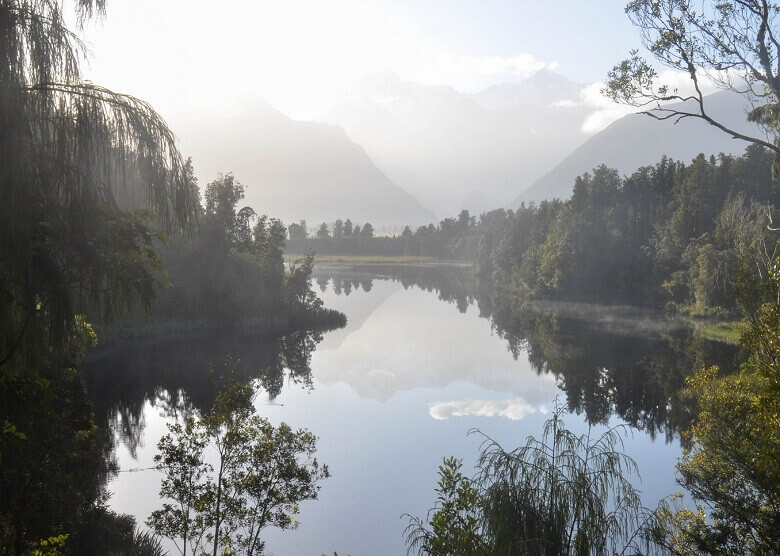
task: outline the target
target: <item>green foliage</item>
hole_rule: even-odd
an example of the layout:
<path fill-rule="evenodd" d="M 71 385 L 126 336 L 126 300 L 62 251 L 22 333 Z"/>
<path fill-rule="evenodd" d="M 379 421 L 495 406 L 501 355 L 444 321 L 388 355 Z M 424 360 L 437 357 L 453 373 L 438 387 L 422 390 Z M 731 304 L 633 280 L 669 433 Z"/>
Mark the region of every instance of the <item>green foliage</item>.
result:
<path fill-rule="evenodd" d="M 210 411 L 201 417 L 169 425 L 169 432 L 158 443 L 159 452 L 155 460 L 164 476 L 159 494 L 166 502 L 148 518 L 147 523 L 156 534 L 182 542 L 177 545 L 181 554 L 222 553 L 261 554 L 263 550 L 262 531 L 269 526 L 287 529 L 297 527 L 296 515 L 300 512 L 299 502 L 316 498 L 320 487 L 318 483 L 329 476 L 329 469 L 315 459 L 316 437 L 308 431 L 292 429 L 283 423 L 275 427 L 255 413 L 253 402 L 255 391 L 252 386 L 236 382 L 229 376 L 224 381 L 225 387 L 218 394 Z M 216 453 L 216 462 L 213 466 L 205 460 L 206 449 Z M 229 360 L 226 366 L 231 375 L 235 368 Z"/>
<path fill-rule="evenodd" d="M 112 466 L 106 457 L 109 444 L 105 434 L 97 428 L 91 406 L 88 402 L 82 378 L 74 368 L 84 350 L 95 339 L 91 329 L 85 325 L 69 338 L 63 353 L 48 352 L 45 363 L 35 370 L 6 368 L 0 375 L 0 422 L 4 423 L 0 441 L 0 552 L 21 552 L 22 548 L 34 540 L 70 534 L 69 547 L 78 541 L 77 531 L 95 503 L 104 499 L 103 483 Z"/>
<path fill-rule="evenodd" d="M 525 446 L 508 451 L 486 436 L 479 460 L 479 471 L 476 480 L 467 479 L 460 472 L 460 461 L 446 458 L 439 470 L 439 499 L 426 526 L 419 518 L 411 518 L 407 533 L 408 551 L 423 554 L 610 554 L 631 548 L 637 551 L 645 514 L 640 505 L 638 493 L 627 479 L 637 471 L 634 461 L 622 451 L 621 428 L 610 428 L 596 438 L 590 434 L 578 436 L 567 429 L 561 419 L 561 410 L 557 408 L 555 414 L 546 423 L 541 440 L 529 437 Z"/>
<path fill-rule="evenodd" d="M 744 333 L 746 323 L 742 321 L 706 323 L 697 325 L 695 329 L 695 333 L 705 338 L 739 346 L 743 332 Z"/>
<path fill-rule="evenodd" d="M 51 537 L 39 541 L 33 544 L 30 551 L 33 556 L 62 556 L 69 534 L 63 534 L 55 537 Z"/>
<path fill-rule="evenodd" d="M 221 176 L 206 186 L 204 198 L 205 202 L 204 220 L 202 224 L 204 239 L 207 244 L 215 244 L 213 248 L 245 250 L 249 249 L 252 242 L 250 227 L 250 221 L 255 215 L 254 210 L 249 207 L 244 207 L 237 210 L 237 206 L 245 196 L 243 184 L 237 182 L 232 173 Z"/>
<path fill-rule="evenodd" d="M 426 529 L 425 524 L 418 518 L 410 517 L 410 522 L 406 529 L 408 552 L 445 556 L 450 555 L 462 555 L 487 553 L 488 549 L 481 537 L 481 518 L 480 513 L 481 495 L 475 484 L 461 473 L 462 462 L 455 458 L 445 458 L 438 471 L 439 477 L 437 488 L 437 502 L 429 513 L 430 530 Z"/>
<path fill-rule="evenodd" d="M 289 273 L 285 271 L 284 252 L 288 232 L 282 222 L 266 215 L 258 216 L 251 207 L 238 208 L 244 196 L 244 186 L 229 173 L 207 185 L 201 227 L 192 237 L 174 239 L 161 251 L 172 285 L 159 292 L 155 306 L 155 325 L 160 327 L 230 329 L 246 326 L 281 334 L 303 325 L 309 326 L 341 317 L 322 309 L 321 302 L 311 289 L 312 260 L 305 258 L 291 265 Z M 132 320 L 122 323 L 125 329 L 143 329 L 146 322 Z"/>
<path fill-rule="evenodd" d="M 331 235 L 326 223 L 321 224 L 314 237 L 309 237 L 306 232 L 305 222 L 290 225 L 288 252 L 295 253 L 315 252 L 320 255 L 329 256 L 361 256 L 454 258 L 470 260 L 479 243 L 480 233 L 476 219 L 466 211 L 462 211 L 457 218 L 446 218 L 437 225 L 420 226 L 414 233 L 407 225 L 400 235 L 376 235 L 374 227 L 371 223 L 353 224 L 351 219 L 335 221 Z M 503 214 L 505 210 L 493 211 Z"/>
<path fill-rule="evenodd" d="M 0 151 L 4 154 L 0 175 L 0 283 L 0 364 L 37 364 L 36 357 L 50 347 L 60 348 L 74 325 L 74 315 L 96 307 L 105 319 L 111 319 L 136 303 L 148 306 L 154 295 L 153 286 L 160 281 L 161 267 L 152 245 L 160 230 L 169 233 L 192 227 L 195 219 L 195 203 L 183 160 L 176 149 L 172 132 L 146 102 L 82 81 L 79 68 L 86 50 L 77 35 L 64 26 L 63 3 L 37 0 L 4 2 L 0 10 Z M 84 18 L 103 10 L 104 2 L 85 0 L 75 3 Z"/>
<path fill-rule="evenodd" d="M 290 252 L 316 251 L 321 257 L 356 256 L 390 257 L 427 256 L 475 261 L 478 277 L 498 291 L 510 292 L 518 303 L 537 298 L 596 303 L 640 305 L 696 317 L 734 318 L 739 312 L 733 287 L 752 280 L 754 287 L 766 273 L 779 244 L 769 229 L 780 195 L 780 187 L 771 177 L 772 154 L 760 146 L 750 146 L 742 156 L 697 157 L 687 165 L 664 158 L 655 165 L 640 168 L 626 178 L 604 165 L 575 179 L 572 198 L 524 205 L 514 211 L 500 209 L 473 217 L 464 211 L 459 216 L 393 236 L 365 238 L 365 225 L 358 233 L 346 234 L 346 223 L 334 237 L 300 237 L 287 246 Z"/>
<path fill-rule="evenodd" d="M 743 347 L 749 356 L 738 375 L 719 377 L 717 368 L 700 369 L 687 380 L 689 391 L 699 409 L 698 417 L 690 432 L 691 448 L 686 451 L 678 466 L 680 484 L 702 503 L 695 510 L 666 504 L 653 528 L 654 538 L 675 553 L 736 554 L 777 554 L 780 550 L 780 537 L 777 526 L 780 520 L 780 402 L 780 305 L 775 299 L 758 308 L 751 318 L 750 328 L 743 336 Z M 767 288 L 775 293 L 780 282 L 780 259 L 776 259 L 767 279 Z"/>
<path fill-rule="evenodd" d="M 188 416 L 183 423 L 173 423 L 168 426 L 169 432 L 158 443 L 157 447 L 159 452 L 155 457 L 157 468 L 163 475 L 159 494 L 161 498 L 170 501 L 163 504 L 162 509 L 156 510 L 150 516 L 148 522 L 156 534 L 167 538 L 182 539 L 181 552 L 185 555 L 189 547 L 194 555 L 199 551 L 207 525 L 200 514 L 207 502 L 208 486 L 206 482 L 207 474 L 213 469 L 203 461 L 204 451 L 208 440 L 205 431 L 198 427 L 194 419 Z"/>
<path fill-rule="evenodd" d="M 251 208 L 234 209 L 244 190 L 229 174 L 207 187 L 205 211 L 201 209 L 191 163 L 182 159 L 170 130 L 148 103 L 81 80 L 80 64 L 88 54 L 78 35 L 66 27 L 63 1 L 13 0 L 0 2 L 0 154 L 0 374 L 0 552 L 21 554 L 27 551 L 53 554 L 63 550 L 79 554 L 160 553 L 159 542 L 134 530 L 134 523 L 105 511 L 105 480 L 112 467 L 106 433 L 98 429 L 75 365 L 97 340 L 84 315 L 101 326 L 113 323 L 140 308 L 150 311 L 159 287 L 171 285 L 163 261 L 173 262 L 177 272 L 205 262 L 206 276 L 190 282 L 195 293 L 257 291 L 247 309 L 265 311 L 282 305 L 284 228 L 275 220 L 253 236 L 250 224 L 255 215 Z M 81 21 L 104 11 L 105 0 L 79 0 L 73 4 Z M 192 242 L 174 237 L 194 230 L 199 216 L 204 216 L 205 226 Z M 176 239 L 162 257 L 158 249 L 170 236 Z M 233 262 L 226 276 L 215 270 L 224 261 Z M 250 285 L 243 289 L 229 282 L 237 276 Z M 224 294 L 215 302 L 244 300 Z M 167 298 L 168 308 L 180 300 Z M 249 252 L 249 262 L 239 258 Z"/>
<path fill-rule="evenodd" d="M 312 287 L 312 276 L 314 261 L 314 253 L 306 253 L 304 256 L 290 263 L 289 270 L 286 282 L 286 294 L 290 304 L 294 310 L 301 311 L 315 311 L 322 308 L 322 302 L 317 296 Z"/>
<path fill-rule="evenodd" d="M 769 153 L 753 146 L 742 157 L 696 158 L 689 167 L 664 159 L 656 165 L 640 169 L 622 181 L 615 172 L 602 166 L 576 180 L 573 197 L 564 203 L 547 203 L 518 209 L 498 233 L 486 232 L 476 256 L 480 275 L 489 279 L 500 289 L 509 289 L 520 302 L 536 297 L 599 303 L 644 305 L 691 315 L 733 317 L 739 312 L 733 288 L 737 282 L 758 282 L 766 273 L 779 244 L 768 228 L 780 191 L 769 175 Z"/>

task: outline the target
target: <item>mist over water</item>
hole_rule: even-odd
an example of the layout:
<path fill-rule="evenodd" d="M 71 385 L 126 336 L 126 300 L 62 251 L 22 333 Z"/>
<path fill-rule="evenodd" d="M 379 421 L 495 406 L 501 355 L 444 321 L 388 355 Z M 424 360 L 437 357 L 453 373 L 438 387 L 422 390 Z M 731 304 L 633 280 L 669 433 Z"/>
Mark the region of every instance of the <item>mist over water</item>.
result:
<path fill-rule="evenodd" d="M 688 329 L 655 326 L 651 315 L 601 307 L 540 305 L 531 311 L 525 329 L 507 328 L 488 297 L 478 291 L 464 266 L 422 266 L 402 267 L 322 267 L 315 270 L 315 281 L 326 304 L 347 314 L 347 327 L 326 332 L 302 334 L 280 340 L 259 340 L 247 332 L 217 339 L 174 337 L 156 340 L 148 345 L 106 346 L 87 361 L 85 371 L 99 414 L 112 428 L 119 472 L 109 483 L 112 508 L 144 520 L 158 505 L 159 474 L 154 470 L 130 471 L 152 467 L 156 441 L 166 432 L 166 423 L 194 410 L 207 408 L 215 393 L 204 370 L 208 363 L 219 363 L 228 355 L 241 358 L 241 375 L 266 385 L 256 403 L 259 414 L 271 420 L 309 429 L 319 437 L 317 456 L 331 467 L 332 477 L 324 482 L 318 501 L 303 502 L 298 531 L 267 530 L 267 547 L 274 554 L 317 554 L 330 551 L 357 554 L 404 554 L 401 513 L 423 514 L 432 503 L 435 471 L 444 455 L 463 457 L 468 470 L 475 462 L 480 440 L 465 433 L 476 427 L 509 448 L 521 444 L 528 435 L 537 435 L 555 403 L 569 403 L 572 409 L 565 422 L 573 431 L 584 432 L 590 421 L 597 430 L 619 423 L 630 423 L 632 432 L 626 440 L 627 452 L 639 462 L 643 500 L 649 506 L 676 490 L 673 464 L 681 452 L 677 430 L 687 422 L 656 377 L 659 367 L 687 372 L 683 367 L 694 359 L 728 365 L 735 350 L 696 342 Z M 134 369 L 134 377 L 121 381 L 128 368 Z M 540 348 L 540 337 L 553 344 Z M 608 313 L 616 316 L 606 327 Z M 626 328 L 625 322 L 644 323 Z"/>

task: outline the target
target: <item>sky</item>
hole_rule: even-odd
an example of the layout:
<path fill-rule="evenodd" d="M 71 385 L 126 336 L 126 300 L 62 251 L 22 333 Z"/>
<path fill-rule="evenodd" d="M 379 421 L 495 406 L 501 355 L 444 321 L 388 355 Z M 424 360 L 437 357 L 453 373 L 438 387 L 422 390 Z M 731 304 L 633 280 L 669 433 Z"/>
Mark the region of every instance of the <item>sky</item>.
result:
<path fill-rule="evenodd" d="M 340 101 L 366 74 L 389 70 L 410 81 L 451 86 L 463 92 L 473 92 L 496 83 L 521 79 L 542 68 L 550 68 L 580 83 L 603 81 L 607 71 L 631 49 L 639 46 L 639 37 L 624 12 L 625 0 L 564 0 L 556 2 L 521 0 L 311 0 L 258 1 L 136 0 L 108 2 L 106 19 L 88 23 L 82 33 L 93 50 L 84 77 L 108 87 L 146 99 L 165 116 L 174 121 L 208 112 L 218 115 L 244 100 L 260 97 L 294 119 L 314 119 Z"/>

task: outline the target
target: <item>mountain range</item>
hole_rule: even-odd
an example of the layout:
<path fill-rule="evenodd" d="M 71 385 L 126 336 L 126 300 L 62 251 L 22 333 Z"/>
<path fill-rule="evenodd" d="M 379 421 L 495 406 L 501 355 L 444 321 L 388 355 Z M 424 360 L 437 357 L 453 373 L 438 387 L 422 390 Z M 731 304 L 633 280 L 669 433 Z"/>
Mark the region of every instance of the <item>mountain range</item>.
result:
<path fill-rule="evenodd" d="M 631 114 L 616 121 L 600 132 L 592 136 L 516 197 L 508 206 L 515 208 L 521 203 L 556 198 L 568 198 L 573 190 L 574 178 L 602 164 L 616 169 L 623 174 L 628 174 L 642 166 L 655 163 L 665 155 L 673 159 L 688 162 L 698 154 L 741 154 L 748 143 L 733 138 L 700 119 L 686 118 L 676 123 L 672 120 L 659 121 L 643 114 Z M 709 114 L 735 131 L 761 137 L 761 133 L 757 126 L 747 121 L 745 99 L 736 93 L 721 91 L 705 97 L 705 106 Z M 691 108 L 677 103 L 669 108 Z"/>
<path fill-rule="evenodd" d="M 201 190 L 220 173 L 232 172 L 245 187 L 246 195 L 245 204 L 288 223 L 305 219 L 312 225 L 347 218 L 380 227 L 402 223 L 425 224 L 434 220 L 434 213 L 422 207 L 414 197 L 394 184 L 374 163 L 361 146 L 350 140 L 342 129 L 337 126 L 316 122 L 293 121 L 261 100 L 244 106 L 233 107 L 233 115 L 201 119 L 177 128 L 183 152 L 192 157 Z"/>
<path fill-rule="evenodd" d="M 367 76 L 343 102 L 323 116 L 324 121 L 340 125 L 354 141 L 365 147 L 367 152 L 392 181 L 418 198 L 441 217 L 453 214 L 464 208 L 476 212 L 500 206 L 542 175 L 587 138 L 581 127 L 589 109 L 576 102 L 583 86 L 551 71 L 543 70 L 520 82 L 499 84 L 479 92 L 467 94 L 446 86 L 424 85 L 408 82 L 389 72 Z"/>
<path fill-rule="evenodd" d="M 475 213 L 503 206 L 514 208 L 524 202 L 570 196 L 575 178 L 603 163 L 627 175 L 642 165 L 654 164 L 664 155 L 687 162 L 698 154 L 741 153 L 747 146 L 700 120 L 658 121 L 641 114 L 627 115 L 592 136 L 583 131 L 583 124 L 596 108 L 581 99 L 584 86 L 544 69 L 522 81 L 497 85 L 469 95 L 448 87 L 407 82 L 388 72 L 367 76 L 347 99 L 322 117 L 329 123 L 292 120 L 262 101 L 231 108 L 232 115 L 191 120 L 179 130 L 183 152 L 191 155 L 202 187 L 222 172 L 232 172 L 246 187 L 246 205 L 289 222 L 306 219 L 312 226 L 340 218 L 372 223 L 378 230 L 427 224 L 466 208 Z M 707 111 L 734 130 L 754 134 L 759 131 L 746 120 L 743 98 L 735 93 L 719 92 L 706 98 Z"/>

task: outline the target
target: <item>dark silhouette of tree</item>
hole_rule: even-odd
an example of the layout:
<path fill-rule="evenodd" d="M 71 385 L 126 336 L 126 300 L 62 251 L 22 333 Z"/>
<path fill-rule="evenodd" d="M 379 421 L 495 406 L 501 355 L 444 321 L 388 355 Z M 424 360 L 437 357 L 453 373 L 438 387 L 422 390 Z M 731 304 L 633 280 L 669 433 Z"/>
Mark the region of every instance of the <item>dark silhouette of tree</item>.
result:
<path fill-rule="evenodd" d="M 44 352 L 43 346 L 60 346 L 73 326 L 74 315 L 89 306 L 99 307 L 107 320 L 115 317 L 136 303 L 150 305 L 161 266 L 152 246 L 157 227 L 168 234 L 195 225 L 197 200 L 170 129 L 146 102 L 82 81 L 79 62 L 85 54 L 84 45 L 64 23 L 61 2 L 35 1 L 5 1 L 0 8 L 0 150 L 4 159 L 0 169 L 0 225 L 0 275 L 3 285 L 0 312 L 0 365 L 14 358 L 30 360 Z M 76 5 L 82 20 L 104 10 L 104 1 L 79 0 Z"/>
<path fill-rule="evenodd" d="M 80 65 L 88 52 L 77 34 L 65 26 L 64 2 L 43 0 L 10 0 L 0 3 L 0 284 L 0 415 L 4 432 L 0 436 L 0 552 L 21 554 L 43 549 L 42 541 L 47 539 L 76 553 L 88 553 L 83 533 L 89 523 L 108 525 L 114 518 L 102 505 L 102 482 L 110 465 L 103 452 L 108 443 L 96 426 L 75 366 L 94 341 L 94 334 L 82 314 L 87 313 L 104 322 L 115 321 L 137 307 L 150 309 L 158 286 L 167 282 L 158 250 L 158 239 L 195 229 L 199 212 L 197 191 L 190 167 L 177 150 L 172 132 L 148 103 L 82 80 Z M 104 0 L 79 0 L 73 3 L 81 21 L 104 12 Z"/>
<path fill-rule="evenodd" d="M 334 224 L 333 229 L 333 238 L 337 240 L 341 240 L 345 234 L 345 228 L 344 223 L 341 219 L 337 219 Z M 350 232 L 351 234 L 351 229 Z"/>
<path fill-rule="evenodd" d="M 316 237 L 319 239 L 329 239 L 330 237 L 330 233 L 328 227 L 326 223 L 322 223 L 319 228 L 317 232 Z"/>
<path fill-rule="evenodd" d="M 206 186 L 204 197 L 205 201 L 205 220 L 203 225 L 207 232 L 214 240 L 227 248 L 248 249 L 252 242 L 251 221 L 255 216 L 254 210 L 250 207 L 244 207 L 237 210 L 238 205 L 245 197 L 245 190 L 244 185 L 235 180 L 233 174 L 229 173 L 220 177 Z"/>
<path fill-rule="evenodd" d="M 298 224 L 294 223 L 288 227 L 288 232 L 289 238 L 291 242 L 296 242 L 306 240 L 308 237 L 307 225 L 305 220 L 301 220 Z"/>

